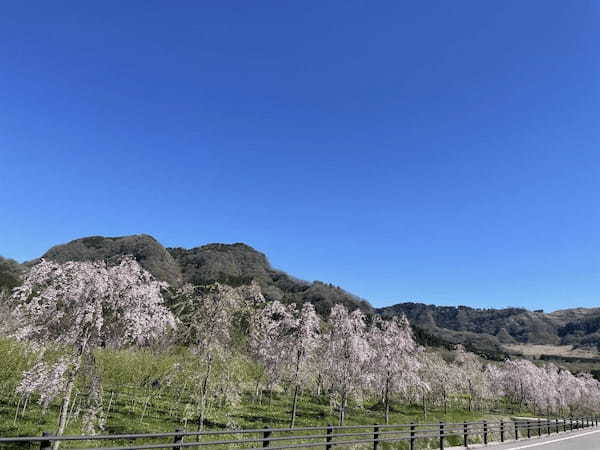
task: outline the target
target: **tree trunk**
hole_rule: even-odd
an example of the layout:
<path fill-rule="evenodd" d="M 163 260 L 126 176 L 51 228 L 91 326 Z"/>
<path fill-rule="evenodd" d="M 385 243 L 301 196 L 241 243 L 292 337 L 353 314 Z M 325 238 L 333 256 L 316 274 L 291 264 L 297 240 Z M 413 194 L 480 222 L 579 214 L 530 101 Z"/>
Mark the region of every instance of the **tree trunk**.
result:
<path fill-rule="evenodd" d="M 445 391 L 444 390 L 443 395 L 444 411 L 444 415 L 447 415 L 447 395 Z"/>
<path fill-rule="evenodd" d="M 13 426 L 16 426 L 18 414 L 20 408 L 22 396 L 19 396 L 17 405 L 15 410 L 15 414 L 13 424 Z"/>
<path fill-rule="evenodd" d="M 385 409 L 385 425 L 389 424 L 389 414 L 390 410 L 389 405 L 389 377 L 386 381 L 384 397 Z"/>
<path fill-rule="evenodd" d="M 339 425 L 342 426 L 344 425 L 345 415 L 346 391 L 343 391 L 340 403 L 339 416 Z"/>
<path fill-rule="evenodd" d="M 294 389 L 292 410 L 290 424 L 290 428 L 293 428 L 295 423 L 295 419 L 297 408 L 297 402 L 299 386 L 299 382 L 300 366 L 302 358 L 302 353 L 299 349 L 296 354 L 296 360 L 294 378 Z"/>
<path fill-rule="evenodd" d="M 298 389 L 298 384 L 296 384 L 294 391 L 292 408 L 290 424 L 290 428 L 294 428 L 297 408 L 297 403 L 298 393 L 299 387 Z"/>
<path fill-rule="evenodd" d="M 111 406 L 112 406 L 114 391 L 111 391 L 111 394 L 107 409 L 104 414 L 104 418 L 105 422 L 107 420 L 110 413 Z"/>
<path fill-rule="evenodd" d="M 258 376 L 256 382 L 254 398 L 255 402 L 257 402 L 259 397 L 260 380 L 260 376 Z"/>
<path fill-rule="evenodd" d="M 468 382 L 469 386 L 469 396 L 468 409 L 470 413 L 472 410 L 472 403 L 473 393 L 471 380 L 469 378 Z"/>
<path fill-rule="evenodd" d="M 64 432 L 68 415 L 70 402 L 72 393 L 74 387 L 77 370 L 73 370 L 69 376 L 66 390 L 61 409 L 58 428 L 56 435 L 61 436 Z M 52 450 L 58 450 L 60 442 L 55 440 L 52 446 Z"/>
<path fill-rule="evenodd" d="M 204 376 L 201 393 L 200 408 L 200 412 L 198 420 L 198 427 L 197 431 L 200 432 L 203 430 L 203 425 L 205 416 L 206 402 L 206 397 L 207 391 L 208 381 L 210 377 L 212 366 L 212 355 L 209 355 L 208 360 L 208 365 L 205 377 Z M 200 435 L 197 435 L 197 442 L 200 438 Z"/>
<path fill-rule="evenodd" d="M 63 435 L 66 425 L 69 412 L 69 406 L 76 378 L 77 375 L 81 366 L 83 355 L 86 350 L 89 337 L 88 334 L 84 339 L 78 350 L 75 364 L 72 370 L 70 371 L 65 394 L 61 408 L 58 429 L 55 436 L 59 436 Z M 54 441 L 52 445 L 52 450 L 58 450 L 61 441 Z"/>

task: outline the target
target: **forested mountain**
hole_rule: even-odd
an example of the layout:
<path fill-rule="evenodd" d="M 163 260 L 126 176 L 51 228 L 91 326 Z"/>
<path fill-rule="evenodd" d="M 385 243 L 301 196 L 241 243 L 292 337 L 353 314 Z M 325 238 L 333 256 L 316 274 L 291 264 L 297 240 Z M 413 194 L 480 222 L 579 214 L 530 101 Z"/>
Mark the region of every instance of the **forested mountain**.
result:
<path fill-rule="evenodd" d="M 182 272 L 184 281 L 193 284 L 206 284 L 216 281 L 234 285 L 246 283 L 254 280 L 259 283 L 267 300 L 277 300 L 287 303 L 296 303 L 301 304 L 305 302 L 313 303 L 320 314 L 328 313 L 332 306 L 338 303 L 344 304 L 350 310 L 358 308 L 368 313 L 374 312 L 369 303 L 349 293 L 338 287 L 318 281 L 308 282 L 295 278 L 282 271 L 273 269 L 264 254 L 243 243 L 235 244 L 210 244 L 191 249 L 175 248 L 169 248 L 168 250 L 180 267 Z"/>
<path fill-rule="evenodd" d="M 0 256 L 0 292 L 4 289 L 11 289 L 16 286 L 20 284 L 21 276 L 24 270 L 24 267 L 13 259 L 8 259 Z"/>
<path fill-rule="evenodd" d="M 125 255 L 131 255 L 147 270 L 157 278 L 176 286 L 181 284 L 182 278 L 180 268 L 168 251 L 152 236 L 142 234 L 122 237 L 109 237 L 95 236 L 78 239 L 65 244 L 54 246 L 45 253 L 42 258 L 58 262 L 75 261 L 108 260 L 115 260 Z M 27 264 L 35 264 L 36 260 Z"/>
<path fill-rule="evenodd" d="M 404 314 L 413 325 L 424 329 L 441 340 L 466 344 L 483 349 L 494 350 L 502 349 L 504 344 L 529 344 L 591 346 L 598 347 L 600 343 L 600 308 L 583 308 L 563 310 L 550 313 L 539 311 L 532 311 L 522 308 L 488 309 L 478 309 L 465 306 L 440 306 L 408 302 L 376 310 L 385 317 Z"/>
<path fill-rule="evenodd" d="M 297 303 L 312 302 L 320 314 L 327 314 L 333 305 L 341 303 L 351 310 L 358 308 L 368 313 L 374 312 L 370 304 L 336 286 L 318 281 L 310 282 L 299 280 L 279 270 L 273 269 L 264 254 L 243 243 L 229 244 L 209 244 L 191 249 L 177 248 L 165 248 L 152 236 L 142 234 L 122 237 L 108 237 L 96 236 L 83 238 L 53 247 L 41 257 L 56 262 L 95 260 L 115 260 L 124 255 L 132 255 L 146 269 L 159 279 L 176 286 L 186 283 L 201 285 L 211 283 L 215 281 L 232 285 L 240 285 L 254 280 L 258 282 L 267 300 L 279 300 L 286 303 Z M 37 260 L 26 263 L 32 265 Z"/>
<path fill-rule="evenodd" d="M 563 310 L 549 313 L 521 308 L 487 309 L 430 305 L 419 303 L 402 303 L 376 310 L 366 301 L 336 286 L 318 281 L 311 282 L 300 280 L 282 271 L 273 268 L 264 254 L 243 243 L 227 244 L 208 244 L 190 249 L 180 248 L 164 248 L 153 236 L 143 235 L 108 237 L 96 236 L 83 238 L 50 248 L 42 257 L 59 262 L 103 259 L 117 260 L 124 255 L 133 255 L 140 264 L 158 278 L 176 287 L 186 283 L 201 285 L 217 281 L 234 286 L 254 281 L 258 282 L 267 300 L 279 300 L 285 303 L 313 303 L 320 315 L 326 315 L 334 304 L 341 303 L 351 310 L 358 308 L 367 313 L 379 313 L 387 317 L 405 313 L 417 332 L 420 341 L 449 346 L 455 343 L 462 343 L 472 350 L 491 355 L 503 355 L 507 350 L 506 345 L 522 343 L 598 347 L 600 343 L 600 308 Z M 23 270 L 38 261 L 31 261 L 22 265 L 14 261 L 0 257 L 0 288 L 11 288 L 18 284 Z"/>

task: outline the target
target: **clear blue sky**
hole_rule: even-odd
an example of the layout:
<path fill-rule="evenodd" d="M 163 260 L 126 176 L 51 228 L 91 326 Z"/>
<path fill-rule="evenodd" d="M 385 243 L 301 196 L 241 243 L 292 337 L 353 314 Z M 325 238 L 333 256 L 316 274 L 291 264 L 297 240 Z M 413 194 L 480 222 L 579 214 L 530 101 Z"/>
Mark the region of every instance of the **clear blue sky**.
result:
<path fill-rule="evenodd" d="M 0 28 L 0 254 L 20 260 L 35 258 L 52 245 L 87 235 L 152 234 L 167 246 L 195 246 L 210 242 L 245 242 L 266 253 L 274 266 L 306 279 L 333 282 L 381 306 L 407 300 L 488 307 L 519 305 L 549 310 L 577 306 L 600 306 L 600 3 L 595 1 L 474 1 L 238 1 L 194 1 L 10 2 L 3 5 Z"/>

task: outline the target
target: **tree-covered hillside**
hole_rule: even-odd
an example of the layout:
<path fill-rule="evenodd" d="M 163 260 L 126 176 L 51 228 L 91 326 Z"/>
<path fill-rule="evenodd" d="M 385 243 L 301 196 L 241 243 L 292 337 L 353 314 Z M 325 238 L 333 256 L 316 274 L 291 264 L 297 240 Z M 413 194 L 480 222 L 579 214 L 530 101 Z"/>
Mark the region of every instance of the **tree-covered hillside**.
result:
<path fill-rule="evenodd" d="M 78 239 L 65 244 L 54 246 L 45 253 L 42 258 L 61 263 L 71 261 L 117 260 L 126 255 L 131 255 L 147 270 L 160 280 L 165 281 L 172 285 L 177 286 L 181 284 L 181 273 L 179 267 L 170 254 L 156 239 L 148 235 L 137 235 L 118 237 L 111 237 L 95 236 Z M 30 264 L 37 262 L 37 260 L 29 263 Z"/>
<path fill-rule="evenodd" d="M 548 313 L 541 311 L 532 311 L 522 308 L 488 309 L 479 309 L 462 306 L 440 306 L 407 302 L 376 310 L 385 317 L 404 315 L 415 325 L 446 341 L 466 344 L 473 348 L 487 351 L 503 351 L 503 345 L 519 343 L 526 344 L 544 344 L 586 346 L 597 347 L 600 343 L 600 310 L 596 308 L 567 310 Z"/>
<path fill-rule="evenodd" d="M 5 290 L 3 289 L 9 290 L 20 284 L 22 275 L 24 271 L 24 267 L 14 260 L 5 258 L 0 255 L 0 291 Z"/>
<path fill-rule="evenodd" d="M 190 249 L 178 248 L 165 248 L 152 236 L 142 234 L 122 237 L 108 237 L 96 236 L 83 238 L 53 247 L 44 254 L 42 258 L 58 262 L 77 261 L 112 260 L 116 261 L 125 255 L 131 255 L 147 270 L 159 279 L 177 288 L 186 282 L 195 285 L 202 285 L 218 282 L 234 286 L 248 283 L 254 280 L 259 284 L 267 300 L 277 300 L 287 303 L 312 303 L 320 314 L 327 314 L 335 304 L 342 304 L 351 310 L 360 309 L 368 314 L 374 311 L 368 302 L 343 290 L 339 287 L 318 281 L 310 282 L 300 280 L 272 267 L 264 254 L 243 243 L 227 244 L 209 244 Z M 27 264 L 32 265 L 36 260 Z"/>

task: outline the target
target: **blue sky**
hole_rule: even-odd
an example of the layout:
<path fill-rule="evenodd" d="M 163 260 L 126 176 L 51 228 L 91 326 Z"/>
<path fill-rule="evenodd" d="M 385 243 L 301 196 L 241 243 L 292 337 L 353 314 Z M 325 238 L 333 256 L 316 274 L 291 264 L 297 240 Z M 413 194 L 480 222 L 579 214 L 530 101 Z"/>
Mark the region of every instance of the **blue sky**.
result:
<path fill-rule="evenodd" d="M 600 3 L 592 1 L 532 1 L 398 1 L 116 2 L 15 2 L 3 5 L 0 28 L 0 254 L 20 260 L 35 258 L 52 245 L 87 235 L 152 234 L 165 245 L 190 247 L 210 242 L 245 242 L 266 253 L 274 266 L 305 279 L 330 281 L 379 305 L 408 301 L 481 307 L 524 306 L 549 310 L 577 306 L 600 306 L 600 207 Z"/>

